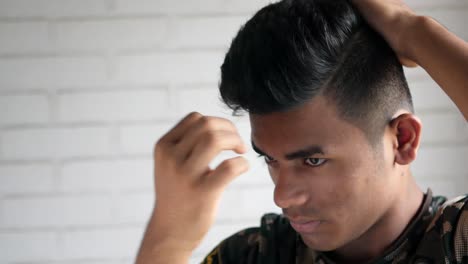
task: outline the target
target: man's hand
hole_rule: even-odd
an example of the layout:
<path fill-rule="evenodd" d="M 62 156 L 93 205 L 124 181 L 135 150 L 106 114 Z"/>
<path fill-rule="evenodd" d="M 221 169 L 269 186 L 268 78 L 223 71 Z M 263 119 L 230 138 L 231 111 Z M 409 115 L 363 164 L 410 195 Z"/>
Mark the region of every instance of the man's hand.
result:
<path fill-rule="evenodd" d="M 213 223 L 217 206 L 222 192 L 229 182 L 248 169 L 247 160 L 242 157 L 237 157 L 226 160 L 214 169 L 209 169 L 209 164 L 222 150 L 232 150 L 239 154 L 244 153 L 247 149 L 233 124 L 228 120 L 221 118 L 203 116 L 197 113 L 191 113 L 182 120 L 170 131 L 159 140 L 155 147 L 154 155 L 155 165 L 156 205 L 141 247 L 137 263 L 149 263 L 149 258 L 154 263 L 165 263 L 184 262 L 198 245 Z"/>
<path fill-rule="evenodd" d="M 410 66 L 421 65 L 426 71 L 439 85 L 452 100 L 464 116 L 468 121 L 468 43 L 455 35 L 449 31 L 432 18 L 423 16 L 418 16 L 400 0 L 351 0 L 353 4 L 357 7 L 368 23 L 382 35 L 399 57 L 403 65 Z"/>
<path fill-rule="evenodd" d="M 411 34 L 407 29 L 413 24 L 417 18 L 417 16 L 402 0 L 352 0 L 352 2 L 359 10 L 369 24 L 382 35 L 399 57 L 401 63 L 408 67 L 415 67 L 418 65 L 411 58 L 409 50 L 407 34 Z"/>

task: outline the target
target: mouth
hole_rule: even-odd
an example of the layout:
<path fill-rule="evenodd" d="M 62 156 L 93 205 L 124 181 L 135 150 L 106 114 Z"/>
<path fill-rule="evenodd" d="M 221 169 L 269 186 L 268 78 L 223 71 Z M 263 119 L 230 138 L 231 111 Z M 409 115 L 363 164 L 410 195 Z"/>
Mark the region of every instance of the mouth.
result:
<path fill-rule="evenodd" d="M 296 221 L 290 220 L 290 223 L 293 229 L 297 231 L 299 233 L 305 233 L 305 234 L 309 233 L 313 233 L 318 228 L 321 223 L 322 222 L 318 220 L 304 221 Z"/>

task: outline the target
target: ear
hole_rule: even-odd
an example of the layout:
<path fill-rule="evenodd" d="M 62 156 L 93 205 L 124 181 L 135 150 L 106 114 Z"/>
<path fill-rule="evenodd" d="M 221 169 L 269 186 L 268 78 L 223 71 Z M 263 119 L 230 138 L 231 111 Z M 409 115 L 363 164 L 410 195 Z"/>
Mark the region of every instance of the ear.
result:
<path fill-rule="evenodd" d="M 416 159 L 417 151 L 419 147 L 422 125 L 421 121 L 417 117 L 412 114 L 406 113 L 400 115 L 393 119 L 390 123 L 390 127 L 392 132 L 394 153 L 395 153 L 395 162 L 401 165 L 405 165 L 409 164 Z"/>

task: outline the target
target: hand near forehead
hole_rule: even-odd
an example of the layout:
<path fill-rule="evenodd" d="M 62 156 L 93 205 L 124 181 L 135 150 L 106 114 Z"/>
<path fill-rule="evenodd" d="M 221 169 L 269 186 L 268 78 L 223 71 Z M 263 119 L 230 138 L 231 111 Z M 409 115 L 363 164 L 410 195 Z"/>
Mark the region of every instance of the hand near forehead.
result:
<path fill-rule="evenodd" d="M 220 197 L 228 183 L 248 169 L 248 164 L 246 159 L 241 156 L 225 160 L 214 169 L 209 167 L 210 162 L 223 150 L 232 150 L 240 154 L 248 150 L 231 121 L 222 118 L 203 116 L 197 113 L 192 113 L 187 116 L 157 142 L 154 152 L 156 203 L 137 258 L 136 264 L 179 263 L 186 263 L 192 252 L 198 245 L 208 231 L 214 221 L 217 207 Z"/>
<path fill-rule="evenodd" d="M 402 0 L 351 0 L 371 26 L 383 36 L 398 56 L 402 64 L 406 66 L 414 66 L 419 65 L 423 67 L 426 71 L 438 84 L 452 100 L 457 106 L 467 121 L 468 119 L 468 43 L 452 33 L 432 18 L 415 14 Z"/>

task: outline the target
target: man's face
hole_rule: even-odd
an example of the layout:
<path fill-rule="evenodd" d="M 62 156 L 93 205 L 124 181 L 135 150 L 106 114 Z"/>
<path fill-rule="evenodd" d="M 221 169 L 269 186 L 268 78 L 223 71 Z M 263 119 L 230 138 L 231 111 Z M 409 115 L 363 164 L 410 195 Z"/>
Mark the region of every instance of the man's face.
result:
<path fill-rule="evenodd" d="M 372 147 L 361 130 L 338 116 L 334 105 L 321 96 L 313 99 L 306 104 L 290 111 L 263 115 L 250 114 L 250 119 L 252 130 L 252 142 L 257 151 L 265 155 L 271 177 L 275 185 L 274 200 L 291 222 L 292 227 L 298 231 L 308 247 L 323 251 L 335 250 L 358 238 L 371 228 L 387 211 L 398 194 L 399 180 L 395 174 L 393 153 L 390 140 L 382 136 L 382 146 Z"/>

